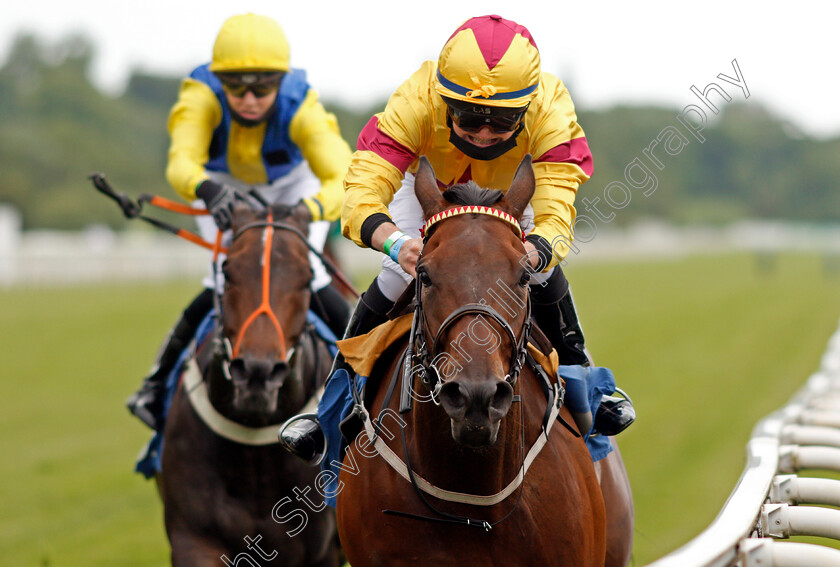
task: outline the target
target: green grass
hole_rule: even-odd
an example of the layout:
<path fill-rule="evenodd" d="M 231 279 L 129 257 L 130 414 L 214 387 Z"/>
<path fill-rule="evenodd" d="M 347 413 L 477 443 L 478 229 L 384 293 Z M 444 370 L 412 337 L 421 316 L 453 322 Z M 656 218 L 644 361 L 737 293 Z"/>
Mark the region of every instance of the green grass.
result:
<path fill-rule="evenodd" d="M 0 397 L 0 435 L 4 454 L 0 462 L 0 485 L 4 486 L 0 509 L 0 564 L 12 566 L 129 566 L 166 565 L 169 552 L 162 524 L 162 510 L 153 484 L 132 473 L 134 458 L 150 436 L 147 429 L 129 416 L 123 404 L 150 366 L 158 345 L 179 312 L 199 289 L 197 282 L 178 284 L 111 287 L 106 286 L 4 291 L 0 297 L 0 342 L 4 355 L 0 381 L 4 395 Z"/>
<path fill-rule="evenodd" d="M 597 364 L 612 367 L 619 387 L 624 387 L 635 401 L 638 421 L 618 438 L 631 480 L 636 506 L 635 565 L 644 565 L 683 544 L 707 527 L 720 510 L 744 468 L 745 446 L 757 421 L 784 405 L 817 367 L 840 317 L 840 274 L 824 271 L 822 259 L 816 256 L 780 256 L 772 270 L 761 269 L 754 256 L 706 256 L 677 262 L 581 265 L 567 270 L 589 345 Z"/>
<path fill-rule="evenodd" d="M 759 270 L 753 256 L 722 255 L 675 261 L 571 265 L 567 270 L 589 345 L 598 364 L 612 368 L 618 382 L 634 398 L 639 418 L 619 439 L 632 481 L 636 505 L 635 564 L 641 566 L 683 544 L 706 527 L 719 511 L 744 467 L 744 447 L 757 420 L 784 405 L 816 367 L 840 316 L 840 274 L 824 272 L 819 256 L 781 255 L 772 270 Z M 122 405 L 146 372 L 167 329 L 198 289 L 198 282 L 159 284 L 7 290 L 0 293 L 0 339 L 3 355 L 0 404 L 0 487 L 0 566 L 166 566 L 169 554 L 155 485 L 132 472 L 135 458 L 149 433 Z"/>

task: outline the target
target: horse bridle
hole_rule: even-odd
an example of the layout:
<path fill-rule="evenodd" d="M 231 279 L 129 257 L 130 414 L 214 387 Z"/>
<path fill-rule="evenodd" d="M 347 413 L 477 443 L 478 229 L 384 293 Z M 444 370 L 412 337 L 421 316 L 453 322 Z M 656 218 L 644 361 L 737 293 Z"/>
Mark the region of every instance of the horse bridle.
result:
<path fill-rule="evenodd" d="M 445 382 L 433 364 L 438 352 L 440 342 L 446 330 L 459 319 L 468 315 L 474 315 L 478 317 L 485 315 L 494 320 L 506 333 L 514 347 L 511 352 L 510 363 L 505 379 L 511 386 L 515 385 L 526 359 L 527 345 L 531 327 L 531 307 L 530 294 L 526 294 L 525 316 L 518 339 L 509 322 L 495 309 L 487 304 L 483 299 L 479 302 L 465 304 L 457 308 L 444 319 L 434 336 L 430 349 L 426 337 L 430 335 L 428 322 L 422 300 L 422 285 L 421 278 L 415 277 L 415 313 L 410 335 L 406 362 L 412 363 L 406 365 L 406 371 L 421 365 L 423 371 L 422 380 L 429 389 L 434 403 L 439 405 L 438 395 Z M 519 228 L 519 224 L 509 218 L 499 217 L 499 211 L 483 206 L 481 211 L 468 211 L 474 213 L 492 215 Z M 429 237 L 429 229 L 432 225 L 451 216 L 442 217 L 440 213 L 429 219 L 423 231 L 424 247 Z M 489 209 L 494 212 L 484 212 Z"/>
<path fill-rule="evenodd" d="M 269 303 L 271 265 L 270 260 L 274 233 L 275 229 L 290 231 L 296 235 L 306 244 L 308 248 L 320 257 L 320 253 L 315 250 L 301 230 L 296 227 L 284 222 L 274 221 L 272 212 L 269 208 L 266 221 L 255 221 L 240 228 L 233 234 L 232 242 L 248 230 L 256 228 L 265 228 L 262 270 L 262 292 L 260 306 L 249 315 L 239 332 L 235 343 L 231 345 L 230 339 L 220 332 L 218 346 L 223 374 L 227 380 L 233 380 L 229 369 L 233 359 L 238 356 L 240 344 L 248 327 L 256 320 L 259 315 L 265 315 L 269 317 L 280 339 L 281 347 L 281 360 L 289 365 L 303 334 L 297 343 L 287 350 L 284 332 Z M 222 307 L 221 295 L 218 290 L 214 288 L 214 303 L 220 322 L 222 318 Z M 215 282 L 217 274 L 217 263 L 214 258 L 213 266 Z"/>
<path fill-rule="evenodd" d="M 423 305 L 421 294 L 422 285 L 417 277 L 416 282 L 415 313 L 409 341 L 413 348 L 412 368 L 422 367 L 424 372 L 422 376 L 423 383 L 429 388 L 434 403 L 439 404 L 438 395 L 444 383 L 443 379 L 434 364 L 442 337 L 448 328 L 464 316 L 473 315 L 478 317 L 487 316 L 493 320 L 505 331 L 513 346 L 511 353 L 509 369 L 504 378 L 511 386 L 515 385 L 526 359 L 528 338 L 530 334 L 531 322 L 530 323 L 531 307 L 530 296 L 526 299 L 525 318 L 518 337 L 507 320 L 495 309 L 485 303 L 469 303 L 459 307 L 449 314 L 439 327 L 431 343 L 426 340 L 430 328 Z M 415 324 L 419 321 L 420 325 Z"/>

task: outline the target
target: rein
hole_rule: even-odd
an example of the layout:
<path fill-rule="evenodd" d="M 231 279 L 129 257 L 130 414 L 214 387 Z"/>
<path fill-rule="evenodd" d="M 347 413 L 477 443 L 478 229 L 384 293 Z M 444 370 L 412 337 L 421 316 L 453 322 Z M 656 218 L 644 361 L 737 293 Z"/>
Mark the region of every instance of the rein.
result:
<path fill-rule="evenodd" d="M 180 214 L 194 216 L 209 215 L 206 209 L 187 206 L 156 195 L 141 194 L 138 198 L 136 203 L 123 193 L 119 193 L 113 189 L 102 174 L 96 173 L 89 176 L 95 188 L 107 197 L 115 201 L 127 219 L 141 219 L 155 227 L 210 250 L 214 251 L 214 262 L 219 253 L 227 253 L 227 249 L 221 246 L 221 230 L 214 244 L 205 240 L 195 233 L 147 216 L 142 214 L 142 210 L 144 203 Z M 354 297 L 359 298 L 360 294 L 348 279 L 325 255 L 314 248 L 302 234 L 298 231 L 309 249 L 323 264 L 329 273 L 351 293 Z M 268 204 L 255 190 L 249 194 L 268 209 Z"/>
<path fill-rule="evenodd" d="M 558 416 L 564 400 L 565 390 L 559 381 L 552 384 L 544 371 L 532 358 L 528 357 L 537 375 L 542 378 L 544 391 L 547 398 L 547 405 L 540 434 L 526 454 L 524 454 L 525 441 L 524 436 L 524 409 L 520 409 L 521 442 L 522 464 L 518 473 L 503 489 L 493 495 L 478 495 L 451 491 L 440 488 L 416 474 L 412 469 L 409 457 L 404 428 L 401 428 L 404 461 L 386 444 L 376 430 L 376 424 L 362 403 L 357 403 L 356 408 L 364 424 L 365 431 L 377 452 L 395 472 L 411 483 L 423 503 L 432 511 L 445 519 L 422 516 L 393 510 L 382 510 L 387 514 L 426 520 L 460 524 L 482 528 L 487 531 L 508 517 L 518 505 L 522 495 L 520 491 L 516 506 L 502 518 L 493 523 L 450 514 L 436 509 L 423 496 L 423 492 L 441 500 L 478 506 L 492 506 L 502 502 L 521 486 L 528 470 L 547 442 L 549 434 L 555 421 L 559 421 L 575 435 L 574 430 Z M 402 357 L 404 362 L 395 369 L 389 390 L 393 391 L 393 386 L 406 359 Z M 383 402 L 382 411 L 388 408 L 388 399 Z M 514 401 L 522 401 L 518 394 Z"/>

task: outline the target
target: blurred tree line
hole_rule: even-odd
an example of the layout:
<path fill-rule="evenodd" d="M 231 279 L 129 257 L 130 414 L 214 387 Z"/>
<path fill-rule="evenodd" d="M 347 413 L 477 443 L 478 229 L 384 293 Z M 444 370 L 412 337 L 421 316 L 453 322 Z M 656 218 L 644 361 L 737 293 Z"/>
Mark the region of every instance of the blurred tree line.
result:
<path fill-rule="evenodd" d="M 595 157 L 595 175 L 579 195 L 579 213 L 584 213 L 582 197 L 601 198 L 601 213 L 615 212 L 616 225 L 652 217 L 680 223 L 706 222 L 721 223 L 744 217 L 834 222 L 840 209 L 840 138 L 820 141 L 806 137 L 753 102 L 739 104 L 727 103 L 718 117 L 711 117 L 700 142 L 676 120 L 681 109 L 646 107 L 617 107 L 603 111 L 579 110 L 578 115 Z M 134 197 L 145 192 L 175 197 L 163 178 L 168 144 L 166 129 L 167 114 L 176 97 L 180 79 L 133 72 L 124 93 L 118 97 L 107 96 L 92 85 L 89 77 L 95 49 L 84 36 L 70 36 L 48 47 L 31 34 L 18 35 L 0 73 L 0 203 L 11 203 L 22 211 L 25 228 L 77 229 L 97 222 L 120 228 L 126 224 L 112 203 L 96 194 L 87 178 L 92 172 L 104 172 L 115 188 Z M 369 108 L 348 108 L 326 101 L 325 106 L 337 116 L 343 135 L 354 148 L 356 137 L 371 115 L 384 107 L 385 101 L 371 101 Z M 656 190 L 649 195 L 631 187 L 624 170 L 637 158 L 656 179 Z M 686 139 L 678 153 L 669 156 L 661 143 L 651 150 L 659 164 L 644 153 L 667 127 L 674 127 Z M 615 186 L 605 196 L 605 188 L 615 181 L 633 190 L 628 193 Z M 633 177 L 638 182 L 643 176 L 639 167 Z"/>

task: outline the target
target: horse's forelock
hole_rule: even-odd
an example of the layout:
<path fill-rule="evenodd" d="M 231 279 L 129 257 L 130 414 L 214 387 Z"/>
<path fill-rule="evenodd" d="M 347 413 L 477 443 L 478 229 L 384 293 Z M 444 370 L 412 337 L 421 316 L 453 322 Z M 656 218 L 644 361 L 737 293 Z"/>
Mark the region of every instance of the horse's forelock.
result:
<path fill-rule="evenodd" d="M 473 180 L 467 182 L 455 185 L 447 189 L 443 193 L 443 197 L 449 202 L 456 205 L 479 206 L 490 206 L 496 203 L 505 195 L 499 190 L 486 189 L 479 186 Z"/>
<path fill-rule="evenodd" d="M 295 207 L 290 205 L 278 204 L 271 204 L 271 210 L 275 220 L 283 219 L 293 214 Z M 267 215 L 267 209 L 261 213 L 261 218 L 265 218 Z"/>

